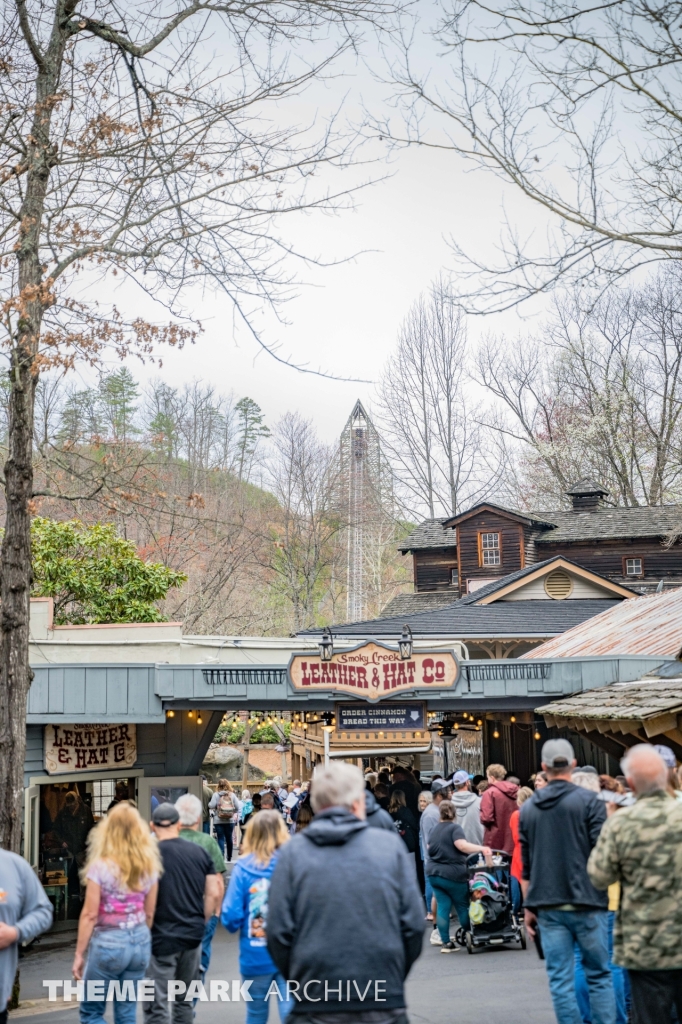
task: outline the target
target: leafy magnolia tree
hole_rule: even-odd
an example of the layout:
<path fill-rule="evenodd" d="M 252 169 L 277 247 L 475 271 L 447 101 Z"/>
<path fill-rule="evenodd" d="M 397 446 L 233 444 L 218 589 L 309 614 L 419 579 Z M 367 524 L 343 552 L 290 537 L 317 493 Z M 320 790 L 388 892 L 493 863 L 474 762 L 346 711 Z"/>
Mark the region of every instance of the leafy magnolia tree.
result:
<path fill-rule="evenodd" d="M 134 545 L 117 534 L 114 525 L 98 523 L 87 525 L 77 520 L 62 523 L 37 516 L 32 522 L 31 531 L 33 559 L 33 597 L 53 597 L 55 625 L 166 621 L 158 606 L 171 588 L 180 587 L 188 577 L 160 563 L 147 563 L 139 555 Z"/>
<path fill-rule="evenodd" d="M 7 0 L 0 14 L 0 319 L 10 366 L 8 457 L 4 469 L 6 525 L 0 561 L 0 780 L 0 845 L 17 850 L 20 846 L 26 699 L 31 676 L 28 660 L 35 389 L 40 372 L 48 366 L 71 366 L 79 357 L 95 364 L 105 351 L 150 353 L 159 343 L 182 344 L 199 328 L 188 321 L 179 296 L 189 285 L 210 282 L 246 321 L 255 305 L 274 301 L 290 280 L 281 255 L 291 250 L 278 227 L 281 215 L 331 201 L 311 190 L 311 174 L 325 162 L 343 166 L 351 157 L 351 140 L 322 119 L 310 126 L 287 122 L 286 103 L 353 43 L 357 22 L 380 20 L 394 8 L 387 0 L 163 0 L 151 5 L 134 0 L 123 5 L 107 0 Z M 150 297 L 145 307 L 161 309 L 165 323 L 148 322 L 138 315 L 140 290 Z M 126 282 L 118 297 L 134 311 L 129 316 L 108 301 L 115 274 Z"/>

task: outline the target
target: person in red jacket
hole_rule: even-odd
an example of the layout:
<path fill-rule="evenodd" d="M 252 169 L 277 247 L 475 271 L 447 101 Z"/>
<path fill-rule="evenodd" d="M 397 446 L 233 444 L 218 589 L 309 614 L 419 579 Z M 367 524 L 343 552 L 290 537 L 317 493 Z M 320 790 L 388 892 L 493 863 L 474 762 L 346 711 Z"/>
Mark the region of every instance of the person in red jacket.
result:
<path fill-rule="evenodd" d="M 484 844 L 494 849 L 503 851 L 511 855 L 514 848 L 514 842 L 510 822 L 513 812 L 517 809 L 516 800 L 519 788 L 517 784 L 505 781 L 506 769 L 500 764 L 490 764 L 487 769 L 488 787 L 481 797 L 480 820 L 484 828 Z"/>

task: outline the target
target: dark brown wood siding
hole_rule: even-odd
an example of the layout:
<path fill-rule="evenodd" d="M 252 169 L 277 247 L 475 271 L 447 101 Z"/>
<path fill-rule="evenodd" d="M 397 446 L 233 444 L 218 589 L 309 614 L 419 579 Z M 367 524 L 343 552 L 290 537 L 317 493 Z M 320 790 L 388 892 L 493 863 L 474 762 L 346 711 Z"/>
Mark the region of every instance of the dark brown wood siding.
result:
<path fill-rule="evenodd" d="M 559 554 L 586 568 L 608 577 L 623 577 L 624 569 L 623 562 L 625 558 L 641 557 L 643 561 L 643 576 L 649 578 L 682 577 L 682 546 L 679 542 L 668 548 L 664 542 L 651 538 L 640 540 L 602 540 L 591 542 L 554 544 L 544 543 L 537 545 L 538 560 L 543 560 Z M 634 576 L 633 583 L 638 579 Z"/>
<path fill-rule="evenodd" d="M 523 556 L 524 538 L 522 525 L 492 512 L 484 511 L 457 526 L 457 536 L 460 561 L 461 583 L 464 592 L 466 580 L 491 579 L 504 576 L 523 567 Z M 483 566 L 479 564 L 479 533 L 498 533 L 500 537 L 501 553 L 501 564 L 497 566 Z"/>
<path fill-rule="evenodd" d="M 414 552 L 415 587 L 416 591 L 425 591 L 444 590 L 452 588 L 452 571 L 457 569 L 457 552 L 456 547 L 418 551 Z M 456 584 L 453 589 L 457 590 Z"/>

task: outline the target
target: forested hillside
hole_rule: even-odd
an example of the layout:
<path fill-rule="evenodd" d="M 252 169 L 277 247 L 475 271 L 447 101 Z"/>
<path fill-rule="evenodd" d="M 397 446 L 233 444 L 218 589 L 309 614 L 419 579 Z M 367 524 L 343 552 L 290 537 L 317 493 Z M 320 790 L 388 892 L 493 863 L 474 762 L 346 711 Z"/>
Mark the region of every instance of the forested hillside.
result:
<path fill-rule="evenodd" d="M 42 517 L 114 524 L 119 535 L 133 542 L 144 560 L 161 563 L 188 576 L 185 585 L 169 594 L 161 609 L 166 618 L 183 620 L 186 632 L 285 635 L 301 627 L 345 619 L 346 534 L 343 502 L 339 500 L 337 447 L 321 443 L 312 424 L 291 413 L 269 428 L 257 404 L 247 396 L 238 400 L 198 381 L 176 390 L 158 379 L 143 389 L 125 366 L 101 378 L 96 388 L 76 389 L 65 376 L 43 377 L 38 389 L 34 446 L 36 480 L 33 512 Z M 406 527 L 391 508 L 385 508 L 378 550 L 367 551 L 369 580 L 367 614 L 375 614 L 410 579 L 409 566 L 394 549 Z"/>

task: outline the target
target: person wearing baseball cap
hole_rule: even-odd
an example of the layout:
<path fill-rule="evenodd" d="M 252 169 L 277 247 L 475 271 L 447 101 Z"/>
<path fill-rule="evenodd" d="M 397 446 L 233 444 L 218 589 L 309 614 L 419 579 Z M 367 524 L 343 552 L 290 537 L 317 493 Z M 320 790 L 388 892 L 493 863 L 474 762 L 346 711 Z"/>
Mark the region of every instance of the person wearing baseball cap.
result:
<path fill-rule="evenodd" d="M 147 976 L 155 982 L 154 1000 L 143 1004 L 145 1024 L 171 1024 L 167 982 L 173 980 L 181 981 L 187 986 L 198 977 L 202 942 L 206 924 L 219 908 L 219 888 L 213 861 L 205 849 L 179 837 L 181 825 L 178 809 L 170 802 L 157 804 L 152 814 L 151 828 L 158 840 L 163 870 L 159 883 L 156 911 L 151 932 L 152 952 Z M 180 996 L 174 1004 L 173 1015 L 174 1024 L 193 1024 L 193 1004 Z"/>
<path fill-rule="evenodd" d="M 463 829 L 467 841 L 479 845 L 483 844 L 484 832 L 480 814 L 481 798 L 477 793 L 472 792 L 468 772 L 459 769 L 452 777 L 454 792 L 451 799 L 455 807 L 457 824 Z"/>
<path fill-rule="evenodd" d="M 574 981 L 574 947 L 579 948 L 587 983 L 593 1024 L 616 1024 L 616 1005 L 608 951 L 608 900 L 606 892 L 596 889 L 587 872 L 587 861 L 606 820 L 606 808 L 596 792 L 574 785 L 571 774 L 577 763 L 572 745 L 568 740 L 559 738 L 545 742 L 540 756 L 549 784 L 524 803 L 519 815 L 519 837 L 522 859 L 522 889 L 524 898 L 526 927 L 532 939 L 539 929 L 556 1019 L 561 1024 L 570 1024 L 581 1019 Z"/>
<path fill-rule="evenodd" d="M 426 878 L 428 880 L 428 842 L 433 830 L 440 820 L 440 804 L 451 796 L 453 786 L 451 781 L 438 776 L 431 782 L 432 802 L 427 805 L 420 818 L 420 847 L 424 855 L 424 867 Z M 425 887 L 425 895 L 427 912 L 435 918 L 435 895 L 429 882 Z M 434 945 L 440 945 L 441 941 L 435 922 L 430 941 Z"/>

